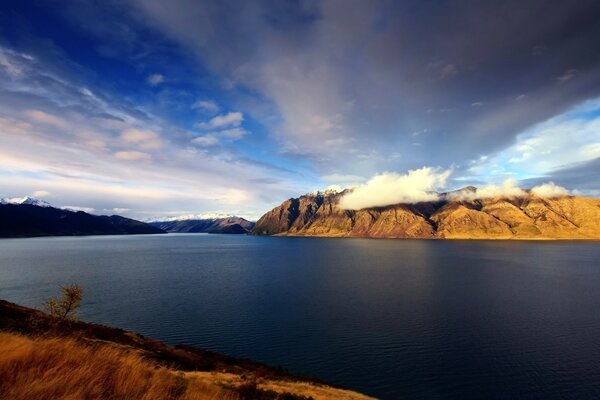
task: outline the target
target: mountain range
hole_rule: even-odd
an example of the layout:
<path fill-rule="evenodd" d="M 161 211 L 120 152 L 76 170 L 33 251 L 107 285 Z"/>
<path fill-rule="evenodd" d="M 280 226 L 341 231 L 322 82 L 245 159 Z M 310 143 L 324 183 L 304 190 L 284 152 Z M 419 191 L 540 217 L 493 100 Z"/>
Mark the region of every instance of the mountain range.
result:
<path fill-rule="evenodd" d="M 255 223 L 240 217 L 235 217 L 231 217 L 200 219 L 189 219 L 162 221 L 149 222 L 150 225 L 170 233 L 211 233 L 234 234 L 245 234 L 250 232 L 253 228 Z"/>
<path fill-rule="evenodd" d="M 0 237 L 64 236 L 85 235 L 110 235 L 133 234 L 151 234 L 166 233 L 161 229 L 139 221 L 115 215 L 109 216 L 102 216 L 92 215 L 82 211 L 75 211 L 56 208 L 43 201 L 30 198 L 19 198 L 17 199 L 1 199 L 0 204 Z"/>
<path fill-rule="evenodd" d="M 527 190 L 526 196 L 474 199 L 475 187 L 467 187 L 459 191 L 439 194 L 437 201 L 408 204 L 399 204 L 355 210 L 340 209 L 339 201 L 348 191 L 337 193 L 314 193 L 287 200 L 262 216 L 257 222 L 252 232 L 256 235 L 352 237 L 456 239 L 600 239 L 600 199 L 564 195 L 553 198 L 542 198 Z"/>

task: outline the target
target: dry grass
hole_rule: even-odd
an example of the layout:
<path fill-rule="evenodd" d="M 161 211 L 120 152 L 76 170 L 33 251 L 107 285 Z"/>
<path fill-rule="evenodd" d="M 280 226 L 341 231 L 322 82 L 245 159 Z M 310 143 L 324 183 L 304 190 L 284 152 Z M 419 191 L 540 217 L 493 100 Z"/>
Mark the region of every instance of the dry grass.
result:
<path fill-rule="evenodd" d="M 238 399 L 237 393 L 204 380 L 198 380 L 143 359 L 139 353 L 104 343 L 89 344 L 63 338 L 32 338 L 9 333 L 0 332 L 0 399 L 5 400 L 81 400 L 118 400 L 122 399 L 159 400 L 181 399 L 179 400 Z"/>
<path fill-rule="evenodd" d="M 332 387 L 312 382 L 305 382 L 256 377 L 255 382 L 258 389 L 263 391 L 281 393 L 289 393 L 302 398 L 311 398 L 314 400 L 328 400 L 332 399 L 341 400 L 374 400 L 373 398 L 356 392 Z M 211 383 L 229 387 L 238 387 L 246 382 L 238 375 L 229 373 L 213 372 L 187 372 L 185 377 L 192 377 L 199 382 Z"/>

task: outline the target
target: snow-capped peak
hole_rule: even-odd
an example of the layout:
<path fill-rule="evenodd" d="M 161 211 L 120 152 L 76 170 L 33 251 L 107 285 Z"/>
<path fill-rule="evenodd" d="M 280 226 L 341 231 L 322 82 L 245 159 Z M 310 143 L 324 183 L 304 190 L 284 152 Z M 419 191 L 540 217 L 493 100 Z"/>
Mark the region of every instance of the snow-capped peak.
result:
<path fill-rule="evenodd" d="M 52 207 L 48 202 L 41 200 L 29 197 L 30 196 L 24 196 L 26 197 L 4 198 L 0 199 L 0 204 L 4 204 L 27 205 L 32 205 L 42 207 Z"/>

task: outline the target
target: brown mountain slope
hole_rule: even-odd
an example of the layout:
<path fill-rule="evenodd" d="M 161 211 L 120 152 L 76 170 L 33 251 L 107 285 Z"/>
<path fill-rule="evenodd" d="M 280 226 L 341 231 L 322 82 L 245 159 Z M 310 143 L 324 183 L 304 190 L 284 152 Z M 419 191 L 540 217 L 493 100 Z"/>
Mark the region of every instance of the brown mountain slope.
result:
<path fill-rule="evenodd" d="M 566 196 L 550 199 L 538 197 L 530 193 L 527 197 L 507 198 L 494 198 L 478 200 L 454 200 L 445 194 L 440 196 L 441 201 L 413 204 L 402 204 L 359 210 L 343 210 L 338 205 L 343 193 L 333 194 L 309 194 L 296 199 L 289 199 L 260 218 L 252 233 L 259 235 L 357 237 L 406 238 L 485 239 L 600 239 L 600 199 Z"/>

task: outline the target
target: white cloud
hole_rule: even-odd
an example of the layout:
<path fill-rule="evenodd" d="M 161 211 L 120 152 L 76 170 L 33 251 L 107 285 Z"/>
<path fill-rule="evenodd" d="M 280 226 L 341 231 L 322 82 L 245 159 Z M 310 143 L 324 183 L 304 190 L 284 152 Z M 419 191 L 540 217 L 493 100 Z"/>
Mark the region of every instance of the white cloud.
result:
<path fill-rule="evenodd" d="M 215 101 L 211 100 L 199 100 L 192 104 L 191 108 L 194 109 L 198 109 L 211 113 L 216 113 L 220 111 L 220 108 Z"/>
<path fill-rule="evenodd" d="M 48 197 L 50 194 L 51 193 L 45 190 L 38 190 L 33 192 L 32 197 L 37 198 L 39 198 Z"/>
<path fill-rule="evenodd" d="M 424 167 L 416 170 L 410 170 L 407 174 L 403 175 L 389 172 L 374 176 L 366 184 L 357 187 L 351 192 L 345 195 L 340 201 L 340 207 L 344 209 L 360 209 L 372 207 L 379 207 L 401 203 L 416 203 L 426 201 L 435 201 L 440 197 L 435 191 L 440 188 L 444 187 L 447 179 L 451 173 L 451 170 L 442 171 L 429 167 Z"/>
<path fill-rule="evenodd" d="M 88 213 L 92 213 L 96 210 L 95 209 L 90 207 L 76 206 L 65 206 L 61 208 L 63 209 L 76 212 L 81 211 Z"/>
<path fill-rule="evenodd" d="M 569 191 L 565 188 L 557 185 L 552 182 L 548 182 L 534 187 L 531 190 L 531 192 L 539 197 L 545 198 L 549 198 L 565 196 L 569 195 Z"/>
<path fill-rule="evenodd" d="M 229 113 L 221 115 L 216 116 L 208 122 L 202 123 L 197 124 L 197 127 L 204 129 L 216 129 L 228 127 L 235 127 L 240 126 L 244 118 L 243 114 L 240 112 L 229 112 Z"/>
<path fill-rule="evenodd" d="M 201 146 L 206 147 L 213 146 L 219 143 L 219 139 L 216 136 L 212 135 L 205 135 L 196 138 L 192 140 L 192 143 Z"/>
<path fill-rule="evenodd" d="M 14 78 L 19 78 L 23 76 L 25 71 L 25 68 L 22 61 L 31 61 L 35 58 L 27 54 L 18 52 L 2 47 L 0 47 L 0 66 L 4 68 L 8 75 Z"/>
<path fill-rule="evenodd" d="M 503 172 L 512 174 L 520 179 L 531 178 L 548 175 L 557 170 L 600 157 L 600 117 L 596 115 L 600 110 L 600 104 L 597 100 L 585 103 L 560 116 L 555 117 L 536 125 L 517 137 L 516 143 L 509 147 L 491 156 L 486 160 L 477 161 L 470 172 L 476 174 L 481 174 L 483 179 L 492 170 L 498 168 Z"/>
<path fill-rule="evenodd" d="M 60 117 L 38 110 L 28 110 L 24 113 L 30 120 L 34 122 L 41 123 L 53 126 L 60 129 L 66 129 L 69 127 L 69 123 L 64 119 Z"/>
<path fill-rule="evenodd" d="M 114 153 L 114 155 L 117 159 L 121 160 L 130 161 L 141 161 L 148 162 L 152 159 L 151 158 L 149 154 L 137 151 L 121 151 Z"/>
<path fill-rule="evenodd" d="M 162 148 L 162 141 L 159 134 L 151 130 L 145 130 L 133 128 L 125 130 L 121 133 L 121 138 L 124 143 L 131 144 L 135 144 L 139 145 L 142 149 L 158 149 Z"/>
<path fill-rule="evenodd" d="M 149 76 L 148 75 L 147 82 L 152 86 L 156 86 L 163 82 L 164 82 L 164 76 L 160 74 L 153 74 Z"/>
<path fill-rule="evenodd" d="M 474 191 L 461 191 L 450 194 L 450 199 L 461 200 L 471 200 L 493 198 L 506 198 L 523 197 L 527 196 L 527 192 L 518 187 L 516 179 L 508 179 L 500 186 L 494 184 L 478 188 Z"/>
<path fill-rule="evenodd" d="M 248 133 L 249 132 L 242 128 L 237 127 L 239 128 L 235 128 L 225 129 L 217 132 L 217 134 L 221 137 L 222 137 L 234 140 L 240 139 L 247 135 Z"/>

